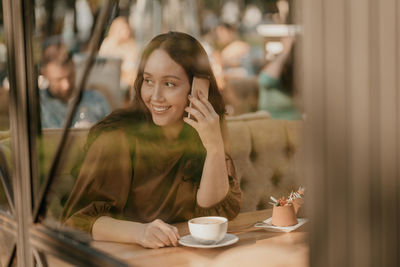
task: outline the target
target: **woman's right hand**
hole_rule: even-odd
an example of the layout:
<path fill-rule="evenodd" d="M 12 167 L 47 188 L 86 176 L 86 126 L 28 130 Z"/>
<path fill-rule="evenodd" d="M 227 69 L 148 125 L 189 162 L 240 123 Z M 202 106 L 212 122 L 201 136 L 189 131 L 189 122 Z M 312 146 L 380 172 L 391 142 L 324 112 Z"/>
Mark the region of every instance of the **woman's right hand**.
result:
<path fill-rule="evenodd" d="M 178 240 L 180 237 L 177 228 L 164 222 L 159 219 L 153 221 L 142 225 L 143 226 L 140 237 L 138 243 L 144 247 L 149 248 L 158 248 L 168 246 L 178 246 Z"/>

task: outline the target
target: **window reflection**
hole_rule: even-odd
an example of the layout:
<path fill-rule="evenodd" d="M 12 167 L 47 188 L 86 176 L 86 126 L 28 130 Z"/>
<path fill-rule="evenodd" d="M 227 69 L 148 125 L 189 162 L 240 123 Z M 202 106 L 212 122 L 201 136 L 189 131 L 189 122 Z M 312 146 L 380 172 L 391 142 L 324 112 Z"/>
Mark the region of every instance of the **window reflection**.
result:
<path fill-rule="evenodd" d="M 87 129 L 72 129 L 66 146 L 65 154 L 61 159 L 62 164 L 55 178 L 48 194 L 48 202 L 46 216 L 50 223 L 56 223 L 62 214 L 63 208 L 75 182 L 77 175 L 76 165 L 83 156 L 84 146 L 87 134 Z M 57 144 L 60 142 L 62 131 L 61 129 L 50 129 L 43 131 L 43 139 L 46 140 L 46 146 L 43 146 L 43 157 L 41 169 L 42 172 L 47 174 L 49 170 Z"/>
<path fill-rule="evenodd" d="M 10 130 L 9 105 L 9 92 L 10 88 L 8 80 L 7 61 L 7 51 L 5 41 L 5 36 L 3 24 L 3 17 L 0 15 L 0 217 L 4 217 L 0 219 L 0 266 L 7 266 L 12 251 L 14 247 L 15 241 L 14 235 L 7 231 L 9 227 L 7 220 L 7 217 L 12 218 L 13 216 L 12 212 L 13 190 L 11 177 L 12 173 L 12 163 L 11 159 L 12 153 L 11 149 Z M 15 261 L 9 266 L 16 266 Z M 2 14 L 2 3 L 0 3 L 1 12 Z"/>
<path fill-rule="evenodd" d="M 150 39 L 161 32 L 179 30 L 195 36 L 205 48 L 214 72 L 219 91 L 224 99 L 228 116 L 239 115 L 264 110 L 263 116 L 275 119 L 300 120 L 302 115 L 296 104 L 296 90 L 292 68 L 294 63 L 295 31 L 276 33 L 258 31 L 260 25 L 281 25 L 285 29 L 290 29 L 290 11 L 287 1 L 255 1 L 253 5 L 244 4 L 240 6 L 234 1 L 196 1 L 161 1 L 138 1 L 121 1 L 105 31 L 104 38 L 99 46 L 99 52 L 89 75 L 82 103 L 78 108 L 72 126 L 71 136 L 68 141 L 60 169 L 49 193 L 47 216 L 48 221 L 57 223 L 77 178 L 76 166 L 82 159 L 87 134 L 90 127 L 113 110 L 128 107 L 135 94 L 132 88 L 136 76 L 141 52 Z M 62 129 L 70 100 L 74 95 L 77 81 L 81 80 L 87 53 L 88 42 L 98 15 L 100 1 L 77 0 L 72 2 L 36 0 L 36 31 L 35 42 L 39 43 L 37 52 L 41 109 L 42 135 L 40 157 L 40 173 L 42 178 L 47 175 L 54 154 L 61 138 Z M 286 180 L 286 168 L 277 162 L 276 173 L 271 175 L 278 185 L 281 178 Z M 280 132 L 281 128 L 276 127 L 276 136 L 286 142 L 286 136 Z M 296 138 L 298 132 L 285 129 L 290 137 Z M 282 155 L 284 164 L 290 160 L 290 156 Z M 252 204 L 247 206 L 249 210 L 257 208 Z M 92 116 L 98 110 L 102 111 L 99 116 Z M 49 110 L 45 107 L 50 103 L 54 104 Z M 53 123 L 49 117 L 57 116 Z M 174 10 L 174 17 L 167 11 Z M 189 12 L 175 12 L 184 9 Z M 188 14 L 199 14 L 193 17 Z"/>
<path fill-rule="evenodd" d="M 97 15 L 100 5 L 100 1 L 47 1 L 37 0 L 35 12 L 36 20 L 34 41 L 39 44 L 37 53 L 39 78 L 38 80 L 40 99 L 42 129 L 61 128 L 65 125 L 65 120 L 73 98 L 76 97 L 76 86 L 82 75 L 88 43 Z M 99 58 L 96 62 L 83 93 L 82 100 L 73 119 L 71 127 L 78 128 L 87 128 L 110 113 L 112 108 L 118 108 L 121 104 L 121 95 L 119 81 L 121 62 Z"/>
<path fill-rule="evenodd" d="M 162 31 L 177 30 L 191 34 L 200 40 L 208 52 L 219 87 L 225 98 L 229 115 L 235 115 L 262 110 L 269 112 L 272 118 L 297 120 L 302 118 L 300 101 L 295 86 L 293 66 L 294 62 L 293 52 L 298 29 L 291 24 L 291 7 L 288 0 L 270 1 L 255 1 L 251 4 L 240 4 L 236 1 L 188 1 L 172 0 L 163 2 L 134 0 L 121 2 L 114 14 L 114 19 L 110 21 L 101 44 L 99 54 L 88 80 L 86 89 L 99 92 L 112 110 L 127 106 L 133 97 L 132 87 L 137 67 L 139 53 L 151 38 Z M 99 12 L 101 1 L 54 1 L 36 0 L 36 26 L 37 40 L 42 46 L 50 39 L 59 38 L 73 56 L 76 82 L 81 78 L 87 45 Z M 77 119 L 71 127 L 87 127 L 92 125 L 90 108 L 85 107 L 78 109 Z M 44 72 L 40 71 L 42 75 L 39 80 L 41 91 L 49 88 L 49 82 Z M 59 123 L 50 128 L 62 128 Z M 96 108 L 104 104 L 93 100 L 97 104 Z M 44 128 L 49 128 L 49 124 L 43 123 Z M 56 94 L 51 98 L 57 100 Z"/>
<path fill-rule="evenodd" d="M 2 17 L 0 17 L 0 212 L 6 212 L 6 214 L 11 214 L 10 206 L 8 197 L 12 197 L 12 192 L 5 190 L 12 190 L 11 175 L 12 168 L 11 159 L 11 149 L 9 115 L 9 90 L 10 90 L 7 71 L 7 51 L 5 41 L 5 36 Z M 1 3 L 0 7 L 2 7 Z"/>
<path fill-rule="evenodd" d="M 15 243 L 15 239 L 14 235 L 0 228 L 0 266 L 2 266 L 6 267 L 8 262 Z M 15 264 L 10 265 L 15 267 Z"/>
<path fill-rule="evenodd" d="M 7 131 L 9 128 L 9 112 L 8 108 L 9 88 L 9 84 L 7 76 L 7 51 L 5 43 L 5 39 L 3 26 L 3 22 L 0 20 L 0 131 Z"/>
<path fill-rule="evenodd" d="M 0 183 L 0 211 L 2 211 L 6 213 L 7 214 L 11 215 L 10 205 L 8 199 L 6 195 L 6 192 L 4 188 L 2 183 Z"/>
<path fill-rule="evenodd" d="M 73 61 L 72 56 L 67 47 L 62 40 L 51 40 L 43 46 L 41 61 L 41 71 L 43 78 L 47 80 L 47 87 L 40 89 L 41 122 L 43 128 L 62 128 L 66 121 L 68 111 L 71 105 L 71 101 L 74 96 L 75 74 L 75 65 Z M 72 127 L 83 128 L 87 128 L 95 123 L 110 113 L 110 106 L 104 95 L 100 92 L 93 90 L 84 90 L 78 109 L 72 121 Z"/>
<path fill-rule="evenodd" d="M 123 1 L 106 31 L 105 38 L 99 46 L 100 50 L 88 79 L 83 98 L 71 125 L 73 129 L 64 154 L 60 160 L 62 163 L 47 198 L 48 202 L 45 218 L 45 223 L 58 227 L 58 223 L 78 176 L 77 163 L 82 160 L 88 128 L 103 118 L 113 110 L 130 106 L 129 102 L 135 95 L 131 89 L 138 68 L 139 53 L 149 39 L 162 31 L 177 30 L 189 33 L 197 38 L 207 50 L 220 91 L 224 97 L 230 116 L 259 110 L 259 89 L 258 76 L 266 64 L 266 59 L 273 60 L 265 54 L 271 51 L 276 54 L 281 53 L 267 45 L 266 37 L 255 34 L 255 27 L 264 20 L 263 13 L 258 6 L 246 6 L 244 21 L 239 21 L 241 11 L 233 2 L 225 1 L 220 10 L 211 3 L 205 1 L 201 7 L 194 1 L 162 1 L 163 8 L 158 1 Z M 42 133 L 39 143 L 40 181 L 47 175 L 55 151 L 59 143 L 66 116 L 71 100 L 75 95 L 77 81 L 81 80 L 87 53 L 88 42 L 96 22 L 101 1 L 61 1 L 37 0 L 35 12 L 36 20 L 34 39 L 38 78 L 38 90 L 40 98 Z M 0 43 L 0 57 L 1 101 L 7 101 L 8 89 L 7 79 L 3 79 L 1 49 Z M 135 28 L 134 22 L 139 18 L 149 18 L 152 31 L 145 32 L 148 38 L 143 37 L 143 29 Z M 2 262 L 12 246 L 0 243 L 1 260 Z M 4 123 L 0 120 L 0 130 L 8 130 L 8 114 L 1 112 Z M 4 188 L 0 188 L 0 204 L 4 203 L 4 210 L 9 210 L 4 197 Z M 82 238 L 83 234 L 68 230 L 71 235 Z M 0 241 L 10 240 L 6 233 L 2 233 Z M 112 25 L 122 25 L 117 31 L 116 37 Z M 176 12 L 186 8 L 189 12 Z M 200 18 L 194 15 L 201 11 Z M 185 166 L 186 170 L 193 166 Z M 98 173 L 103 169 L 97 168 Z"/>
<path fill-rule="evenodd" d="M 35 45 L 35 55 L 38 78 L 38 91 L 40 106 L 40 113 L 42 132 L 38 141 L 39 175 L 39 192 L 43 187 L 43 182 L 48 174 L 57 148 L 61 139 L 62 132 L 72 101 L 76 96 L 77 83 L 81 80 L 87 57 L 87 50 L 89 39 L 92 33 L 102 1 L 89 1 L 83 0 L 71 1 L 35 0 L 35 33 L 33 41 Z M 98 56 L 89 75 L 82 98 L 71 123 L 70 127 L 74 129 L 87 129 L 110 113 L 114 109 L 121 107 L 124 102 L 124 91 L 120 88 L 121 60 L 109 57 Z M 75 145 L 74 139 L 72 138 L 61 160 L 61 166 L 48 194 L 48 209 L 46 214 L 49 219 L 57 220 L 74 182 L 74 178 L 70 173 L 77 159 L 73 149 L 78 148 L 82 150 L 82 145 Z"/>
<path fill-rule="evenodd" d="M 34 257 L 36 264 L 36 266 L 59 266 L 68 267 L 77 266 L 74 264 L 72 264 L 61 259 L 50 254 L 46 254 L 42 252 L 34 250 Z"/>
<path fill-rule="evenodd" d="M 11 171 L 12 167 L 11 162 L 11 147 L 10 140 L 9 131 L 0 131 L 0 211 L 4 211 L 8 214 L 11 214 L 10 205 L 10 201 L 13 201 L 12 196 L 13 196 L 12 187 Z"/>

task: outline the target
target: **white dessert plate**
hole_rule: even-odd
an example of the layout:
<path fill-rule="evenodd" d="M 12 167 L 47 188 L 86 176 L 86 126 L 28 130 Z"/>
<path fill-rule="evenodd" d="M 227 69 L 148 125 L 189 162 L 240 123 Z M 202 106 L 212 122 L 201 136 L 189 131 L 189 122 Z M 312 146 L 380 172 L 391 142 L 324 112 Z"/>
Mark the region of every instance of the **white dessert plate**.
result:
<path fill-rule="evenodd" d="M 298 222 L 296 225 L 285 227 L 281 227 L 273 225 L 272 226 L 271 220 L 272 222 L 272 217 L 271 217 L 260 223 L 257 223 L 253 226 L 255 227 L 262 228 L 268 231 L 275 232 L 290 232 L 298 228 L 304 224 L 309 220 L 305 218 L 297 218 Z"/>
<path fill-rule="evenodd" d="M 183 245 L 183 246 L 199 248 L 214 248 L 227 246 L 236 243 L 239 239 L 236 235 L 230 234 L 226 234 L 224 238 L 219 242 L 215 244 L 206 245 L 202 244 L 197 241 L 189 234 L 179 239 L 179 244 Z"/>

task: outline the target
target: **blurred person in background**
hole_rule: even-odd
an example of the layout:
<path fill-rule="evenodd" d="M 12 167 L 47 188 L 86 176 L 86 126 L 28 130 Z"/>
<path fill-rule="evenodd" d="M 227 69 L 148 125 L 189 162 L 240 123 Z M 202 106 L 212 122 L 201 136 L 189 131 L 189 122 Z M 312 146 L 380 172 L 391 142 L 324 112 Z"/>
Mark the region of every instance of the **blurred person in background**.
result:
<path fill-rule="evenodd" d="M 222 6 L 219 25 L 215 28 L 216 40 L 216 48 L 220 53 L 220 60 L 224 71 L 224 75 L 228 77 L 242 77 L 246 78 L 250 76 L 256 76 L 260 68 L 260 62 L 262 58 L 262 42 L 255 40 L 254 36 L 247 36 L 250 30 L 255 28 L 255 27 L 262 19 L 262 12 L 254 5 L 246 5 L 246 7 L 243 11 L 243 5 L 240 5 L 238 1 L 226 1 Z M 249 19 L 249 13 L 253 17 Z M 249 39 L 245 37 L 251 37 Z"/>
<path fill-rule="evenodd" d="M 276 5 L 278 12 L 274 14 L 273 15 L 273 19 L 275 23 L 280 24 L 284 24 L 289 23 L 289 4 L 287 0 L 278 0 L 276 3 Z"/>
<path fill-rule="evenodd" d="M 66 47 L 61 41 L 56 41 L 45 45 L 42 52 L 41 65 L 41 73 L 48 83 L 46 88 L 40 90 L 41 122 L 43 128 L 62 128 L 64 124 L 73 95 L 73 91 L 75 83 L 75 72 L 74 65 L 71 54 Z M 72 127 L 88 127 L 104 117 L 111 111 L 109 104 L 103 95 L 99 91 L 84 90 L 82 98 L 72 123 Z"/>
<path fill-rule="evenodd" d="M 129 87 L 133 86 L 136 77 L 139 48 L 134 39 L 128 21 L 125 17 L 120 16 L 114 19 L 111 25 L 107 36 L 102 43 L 99 51 L 99 55 L 105 56 L 116 57 L 122 59 L 121 72 L 121 89 L 127 94 Z"/>
<path fill-rule="evenodd" d="M 229 115 L 236 115 L 257 110 L 257 97 L 258 93 L 257 82 L 257 76 L 264 63 L 263 58 L 264 53 L 263 48 L 264 39 L 256 33 L 255 29 L 262 19 L 262 13 L 260 9 L 254 5 L 248 6 L 245 10 L 242 23 L 240 23 L 240 11 L 235 3 L 227 2 L 218 18 L 212 10 L 205 10 L 202 23 L 203 35 L 203 40 L 211 61 L 218 84 L 226 102 Z M 232 12 L 227 12 L 232 9 Z"/>
<path fill-rule="evenodd" d="M 249 56 L 250 49 L 250 45 L 244 41 L 240 40 L 238 32 L 236 27 L 232 25 L 226 23 L 222 23 L 217 26 L 215 30 L 216 36 L 216 46 L 220 54 L 220 59 L 222 67 L 224 70 L 225 74 L 235 76 L 247 76 L 248 72 L 243 65 L 244 58 Z"/>
<path fill-rule="evenodd" d="M 294 94 L 292 65 L 291 58 L 291 53 L 294 42 L 295 41 L 293 36 L 281 37 L 282 50 L 279 54 L 275 55 L 270 62 L 267 63 L 261 71 L 258 77 L 259 91 L 259 109 L 269 111 L 271 118 L 292 120 L 301 119 L 301 115 L 295 105 L 293 98 Z"/>

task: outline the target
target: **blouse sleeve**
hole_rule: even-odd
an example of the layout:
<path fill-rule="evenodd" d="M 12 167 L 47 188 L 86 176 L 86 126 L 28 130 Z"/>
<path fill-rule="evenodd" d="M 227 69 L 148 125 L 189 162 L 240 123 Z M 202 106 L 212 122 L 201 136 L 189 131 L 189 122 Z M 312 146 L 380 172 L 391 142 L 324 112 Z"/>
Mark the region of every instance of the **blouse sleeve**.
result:
<path fill-rule="evenodd" d="M 226 158 L 226 162 L 229 180 L 229 189 L 227 194 L 223 200 L 216 204 L 210 207 L 205 208 L 198 205 L 196 200 L 195 217 L 206 216 L 222 216 L 227 218 L 230 220 L 236 217 L 240 211 L 242 194 L 240 188 L 236 175 L 235 170 L 232 159 L 227 154 Z"/>
<path fill-rule="evenodd" d="M 114 214 L 119 214 L 125 205 L 128 197 L 132 176 L 132 170 L 129 143 L 124 132 L 120 130 L 111 132 L 104 133 L 98 137 L 90 147 L 83 163 L 77 180 L 71 193 L 64 209 L 63 218 L 66 224 L 75 228 L 91 233 L 92 227 L 95 221 L 102 216 Z"/>

